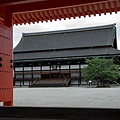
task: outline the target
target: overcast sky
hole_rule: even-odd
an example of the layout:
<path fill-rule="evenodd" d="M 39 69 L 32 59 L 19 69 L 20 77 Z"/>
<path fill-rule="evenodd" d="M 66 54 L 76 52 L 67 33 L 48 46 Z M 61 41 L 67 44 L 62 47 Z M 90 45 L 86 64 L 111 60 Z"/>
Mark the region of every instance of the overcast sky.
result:
<path fill-rule="evenodd" d="M 120 49 L 120 12 L 119 11 L 116 15 L 114 12 L 111 16 L 110 14 L 104 15 L 99 16 L 99 15 L 89 17 L 85 17 L 84 19 L 84 17 L 73 19 L 60 20 L 49 22 L 45 22 L 41 23 L 41 22 L 34 24 L 30 24 L 14 26 L 13 29 L 13 47 L 15 47 L 19 42 L 22 36 L 22 33 L 40 32 L 47 31 L 60 30 L 69 29 L 80 28 L 89 27 L 105 25 L 110 24 L 116 23 L 117 31 L 117 41 L 119 51 Z"/>

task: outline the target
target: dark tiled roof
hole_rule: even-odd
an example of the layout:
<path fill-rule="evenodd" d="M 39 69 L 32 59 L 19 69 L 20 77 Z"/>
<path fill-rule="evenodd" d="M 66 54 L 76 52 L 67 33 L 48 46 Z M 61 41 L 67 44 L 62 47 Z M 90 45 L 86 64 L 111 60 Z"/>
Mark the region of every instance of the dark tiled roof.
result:
<path fill-rule="evenodd" d="M 110 25 L 106 26 L 101 26 L 89 28 L 79 29 L 75 29 L 59 31 L 46 32 L 36 33 L 28 33 L 23 34 L 23 36 L 19 44 L 15 47 L 14 52 L 31 51 L 41 50 L 60 49 L 72 48 L 81 47 L 86 47 L 103 46 L 109 45 L 113 46 L 114 41 L 115 37 L 115 25 Z"/>
<path fill-rule="evenodd" d="M 116 46 L 116 29 L 115 24 L 111 24 L 113 25 L 110 25 L 95 27 L 83 29 L 78 29 L 68 30 L 58 31 L 48 32 L 23 34 L 23 36 L 19 44 L 18 45 L 14 50 L 14 60 L 41 59 L 60 58 L 80 57 L 91 56 L 95 56 L 114 55 L 119 54 L 120 56 L 120 51 L 117 50 Z"/>
<path fill-rule="evenodd" d="M 114 48 L 105 47 L 101 48 L 93 48 L 81 49 L 67 50 L 51 51 L 35 52 L 24 53 L 20 53 L 14 54 L 15 60 L 35 59 L 45 59 L 56 58 L 75 57 L 79 57 L 94 56 L 103 56 L 108 55 L 106 56 L 113 55 L 117 55 L 119 54 L 120 56 L 120 51 L 119 51 Z"/>

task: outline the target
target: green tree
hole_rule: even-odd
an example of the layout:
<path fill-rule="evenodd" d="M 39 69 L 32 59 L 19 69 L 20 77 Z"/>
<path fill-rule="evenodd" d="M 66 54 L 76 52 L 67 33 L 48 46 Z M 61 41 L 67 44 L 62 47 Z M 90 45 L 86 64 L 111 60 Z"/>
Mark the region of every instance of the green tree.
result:
<path fill-rule="evenodd" d="M 112 58 L 110 59 L 96 57 L 91 59 L 86 59 L 86 63 L 88 66 L 82 69 L 83 79 L 83 81 L 84 79 L 87 83 L 90 79 L 93 83 L 97 83 L 97 87 L 102 87 L 109 86 L 110 81 L 116 81 L 118 79 L 119 75 L 118 73 L 119 69 L 119 65 L 117 65 L 115 64 L 113 59 Z"/>

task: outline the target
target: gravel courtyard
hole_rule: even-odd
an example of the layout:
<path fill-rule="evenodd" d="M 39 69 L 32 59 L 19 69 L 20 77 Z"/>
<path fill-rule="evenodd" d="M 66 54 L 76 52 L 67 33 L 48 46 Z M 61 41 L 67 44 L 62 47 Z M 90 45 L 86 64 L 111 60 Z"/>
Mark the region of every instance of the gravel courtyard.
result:
<path fill-rule="evenodd" d="M 106 108 L 120 108 L 120 87 L 106 88 L 96 88 L 78 87 L 60 87 L 56 88 L 50 87 L 52 88 L 14 88 L 14 106 L 25 106 L 50 107 L 89 107 Z M 2 106 L 2 103 L 0 103 L 0 106 Z"/>

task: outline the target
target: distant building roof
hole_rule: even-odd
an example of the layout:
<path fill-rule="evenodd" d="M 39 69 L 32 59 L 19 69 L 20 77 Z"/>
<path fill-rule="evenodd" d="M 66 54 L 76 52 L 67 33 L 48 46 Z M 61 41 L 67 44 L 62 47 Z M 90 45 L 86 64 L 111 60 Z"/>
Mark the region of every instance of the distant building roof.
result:
<path fill-rule="evenodd" d="M 115 24 L 110 24 L 112 25 L 101 26 L 86 28 L 78 29 L 74 29 L 58 31 L 45 32 L 33 33 L 24 33 L 18 45 L 15 47 L 14 52 L 14 60 L 36 59 L 40 59 L 44 58 L 45 59 L 52 58 L 56 58 L 75 57 L 91 56 L 108 55 L 113 55 L 120 54 L 120 51 L 117 50 L 116 33 L 116 29 Z"/>

